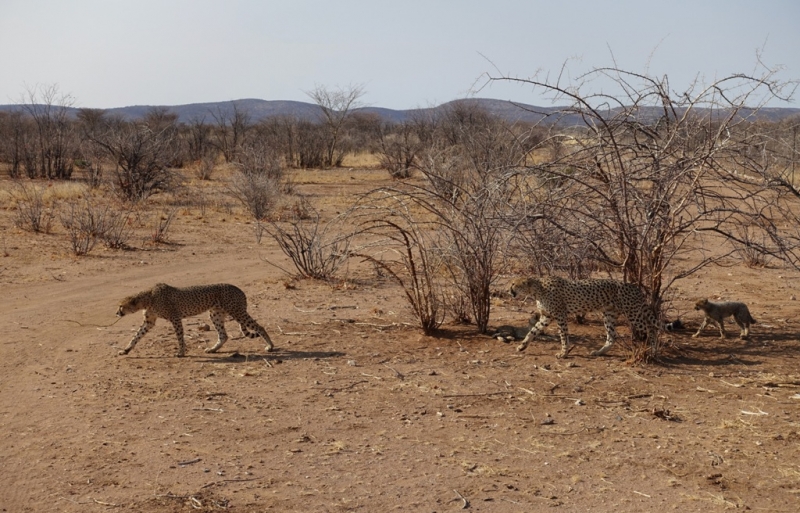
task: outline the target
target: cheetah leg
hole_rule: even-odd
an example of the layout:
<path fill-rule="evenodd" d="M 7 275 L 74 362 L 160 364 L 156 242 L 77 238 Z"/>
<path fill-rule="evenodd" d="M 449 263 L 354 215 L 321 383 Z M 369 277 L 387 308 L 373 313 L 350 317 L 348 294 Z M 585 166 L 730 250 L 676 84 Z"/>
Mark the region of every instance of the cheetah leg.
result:
<path fill-rule="evenodd" d="M 237 319 L 240 324 L 243 334 L 246 332 L 248 337 L 253 338 L 260 336 L 266 341 L 265 351 L 269 352 L 273 350 L 274 346 L 268 334 L 264 328 L 248 314 L 246 312 L 241 320 Z"/>
<path fill-rule="evenodd" d="M 210 318 L 215 327 L 215 328 L 218 333 L 218 342 L 213 346 L 205 350 L 206 353 L 212 353 L 217 352 L 228 339 L 228 336 L 224 326 L 224 322 L 226 318 L 226 312 L 217 308 L 212 308 L 210 311 Z"/>
<path fill-rule="evenodd" d="M 721 339 L 725 339 L 727 335 L 724 326 L 724 320 L 722 320 L 716 321 L 715 319 L 715 321 L 719 328 L 720 332 L 720 337 Z"/>
<path fill-rule="evenodd" d="M 562 348 L 560 353 L 557 354 L 557 358 L 566 358 L 573 346 L 570 346 L 569 341 L 568 327 L 567 323 L 566 318 L 562 319 L 557 319 L 557 323 L 559 328 L 559 334 Z"/>
<path fill-rule="evenodd" d="M 533 326 L 523 340 L 517 347 L 517 351 L 524 351 L 529 343 L 545 328 L 546 328 L 549 323 L 549 319 L 546 315 L 542 314 L 537 322 Z"/>
<path fill-rule="evenodd" d="M 178 352 L 176 355 L 178 357 L 185 357 L 186 348 L 184 338 L 184 332 L 181 318 L 171 320 L 171 322 L 175 331 L 176 336 L 178 340 L 179 347 Z"/>
<path fill-rule="evenodd" d="M 137 343 L 155 324 L 157 316 L 146 311 L 144 315 L 145 319 L 137 332 L 126 347 L 118 352 L 119 355 L 126 355 L 134 348 Z"/>
<path fill-rule="evenodd" d="M 599 356 L 605 354 L 613 345 L 617 336 L 615 326 L 616 316 L 608 313 L 604 313 L 603 320 L 606 331 L 607 337 L 605 344 L 598 350 L 592 352 L 591 356 Z"/>
<path fill-rule="evenodd" d="M 691 336 L 694 338 L 698 337 L 705 327 L 707 326 L 709 318 L 705 316 L 697 332 L 693 335 Z"/>

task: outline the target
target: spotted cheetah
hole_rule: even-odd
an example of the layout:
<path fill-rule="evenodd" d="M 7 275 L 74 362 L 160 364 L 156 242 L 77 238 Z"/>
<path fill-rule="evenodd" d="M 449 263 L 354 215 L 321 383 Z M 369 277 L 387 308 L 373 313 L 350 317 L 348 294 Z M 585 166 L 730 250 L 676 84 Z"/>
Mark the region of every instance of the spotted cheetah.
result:
<path fill-rule="evenodd" d="M 658 332 L 655 316 L 645 299 L 643 294 L 637 286 L 610 279 L 587 279 L 574 281 L 552 276 L 541 278 L 519 278 L 512 282 L 510 290 L 512 296 L 524 295 L 535 299 L 541 315 L 537 323 L 533 326 L 516 350 L 523 351 L 527 346 L 549 323 L 550 317 L 554 318 L 558 325 L 561 343 L 561 351 L 557 356 L 561 358 L 566 357 L 572 348 L 569 343 L 567 316 L 571 314 L 583 314 L 591 312 L 599 312 L 603 314 L 603 320 L 607 335 L 605 345 L 590 354 L 597 356 L 605 354 L 612 346 L 616 338 L 615 321 L 618 314 L 623 313 L 630 323 L 635 337 L 641 339 L 646 335 L 650 344 L 654 343 Z"/>
<path fill-rule="evenodd" d="M 752 317 L 746 304 L 739 302 L 723 302 L 717 303 L 711 302 L 707 299 L 701 299 L 695 303 L 695 310 L 702 310 L 704 313 L 704 318 L 700 327 L 693 337 L 698 337 L 709 321 L 717 325 L 720 331 L 720 338 L 725 339 L 726 335 L 724 327 L 724 318 L 732 316 L 737 324 L 740 328 L 740 339 L 745 339 L 749 338 L 749 325 L 757 323 Z"/>
<path fill-rule="evenodd" d="M 159 317 L 166 319 L 172 323 L 179 343 L 177 357 L 183 357 L 186 352 L 182 319 L 186 317 L 197 315 L 210 310 L 210 317 L 218 333 L 218 341 L 214 346 L 206 349 L 207 353 L 217 352 L 228 339 L 224 324 L 227 314 L 240 324 L 243 335 L 252 338 L 260 336 L 267 342 L 266 351 L 273 350 L 273 344 L 265 329 L 254 320 L 247 312 L 247 299 L 245 293 L 236 286 L 229 284 L 204 285 L 178 288 L 160 282 L 152 288 L 121 300 L 117 313 L 118 318 L 144 309 L 144 322 L 127 347 L 119 352 L 120 355 L 128 354 L 142 337 L 152 328 Z"/>

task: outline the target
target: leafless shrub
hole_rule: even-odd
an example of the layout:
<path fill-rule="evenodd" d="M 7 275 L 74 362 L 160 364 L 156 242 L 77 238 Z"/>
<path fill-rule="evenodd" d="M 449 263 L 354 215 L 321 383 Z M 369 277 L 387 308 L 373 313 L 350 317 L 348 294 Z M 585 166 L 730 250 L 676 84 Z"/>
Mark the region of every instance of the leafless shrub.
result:
<path fill-rule="evenodd" d="M 583 121 L 582 134 L 573 129 L 569 147 L 552 151 L 543 145 L 541 154 L 550 154 L 551 159 L 531 159 L 520 173 L 522 188 L 512 219 L 545 223 L 579 251 L 590 250 L 590 257 L 621 280 L 635 284 L 645 291 L 655 314 L 661 313 L 666 293 L 675 282 L 732 255 L 738 247 L 776 257 L 800 268 L 800 238 L 797 234 L 796 200 L 800 193 L 780 172 L 763 139 L 754 138 L 754 113 L 769 100 L 789 100 L 796 84 L 776 80 L 777 70 L 760 67 L 754 75 L 736 74 L 705 84 L 697 82 L 677 96 L 669 86 L 669 79 L 615 68 L 594 68 L 568 83 L 561 80 L 572 73 L 559 73 L 557 81 L 535 78 L 492 77 L 488 79 L 515 82 L 553 94 L 559 102 L 571 104 L 556 115 Z M 631 359 L 638 362 L 658 357 L 658 340 L 636 341 L 629 352 Z M 742 220 L 760 219 L 752 234 L 738 236 Z M 686 270 L 675 265 L 690 253 L 699 263 Z M 707 246 L 725 247 L 725 241 L 734 244 L 728 252 L 707 252 Z M 593 87 L 598 81 L 611 84 L 599 92 Z"/>
<path fill-rule="evenodd" d="M 461 324 L 472 324 L 472 308 L 467 297 L 456 291 L 453 293 L 444 295 L 443 303 L 455 322 Z"/>
<path fill-rule="evenodd" d="M 290 200 L 282 202 L 276 209 L 274 213 L 275 220 L 283 221 L 290 220 L 309 220 L 314 218 L 316 213 L 309 203 L 307 198 L 301 195 L 298 195 L 291 198 Z"/>
<path fill-rule="evenodd" d="M 503 222 L 519 194 L 519 185 L 514 171 L 524 158 L 524 153 L 509 126 L 484 113 L 468 109 L 455 111 L 439 127 L 441 134 L 425 152 L 419 168 L 426 180 L 425 184 L 405 196 L 437 221 L 440 230 L 447 234 L 439 248 L 448 274 L 452 283 L 470 306 L 471 316 L 481 333 L 485 333 L 489 324 L 491 287 L 503 266 L 502 252 L 508 245 L 509 230 Z"/>
<path fill-rule="evenodd" d="M 344 136 L 344 130 L 346 123 L 353 115 L 353 110 L 360 105 L 360 99 L 365 93 L 362 85 L 351 85 L 346 88 L 332 89 L 317 85 L 314 89 L 305 93 L 320 107 L 320 117 L 324 127 L 323 131 L 325 148 L 322 163 L 324 167 L 340 166 L 342 162 L 346 149 L 342 143 Z"/>
<path fill-rule="evenodd" d="M 229 187 L 229 193 L 241 203 L 256 220 L 264 220 L 270 215 L 280 194 L 280 182 L 267 175 L 237 171 L 232 178 Z"/>
<path fill-rule="evenodd" d="M 127 248 L 132 235 L 131 214 L 130 210 L 109 208 L 106 212 L 105 230 L 102 235 L 103 244 L 110 249 L 123 249 Z"/>
<path fill-rule="evenodd" d="M 238 156 L 238 170 L 234 173 L 229 186 L 229 194 L 238 200 L 256 220 L 263 220 L 267 218 L 275 207 L 277 201 L 281 194 L 281 180 L 283 176 L 283 169 L 279 158 L 267 148 L 256 145 L 242 148 Z"/>
<path fill-rule="evenodd" d="M 401 286 L 410 307 L 425 334 L 434 333 L 442 324 L 445 312 L 442 274 L 443 258 L 437 249 L 441 244 L 437 239 L 438 233 L 431 224 L 418 221 L 412 213 L 413 204 L 409 204 L 404 196 L 385 190 L 377 190 L 362 198 L 355 211 L 364 218 L 362 235 L 368 236 L 372 239 L 353 255 L 367 260 Z"/>
<path fill-rule="evenodd" d="M 759 234 L 760 230 L 756 230 L 749 226 L 741 226 L 734 228 L 740 243 L 735 245 L 735 250 L 746 266 L 753 268 L 763 268 L 767 266 L 771 258 L 768 252 L 763 250 L 769 243 L 762 234 L 759 238 Z"/>
<path fill-rule="evenodd" d="M 210 180 L 214 170 L 216 166 L 214 157 L 210 156 L 205 156 L 197 162 L 196 170 L 195 168 L 197 177 L 202 180 Z"/>
<path fill-rule="evenodd" d="M 20 229 L 37 233 L 50 233 L 55 215 L 52 208 L 46 205 L 43 196 L 43 189 L 33 184 L 18 184 L 15 192 L 17 209 L 14 218 L 14 224 Z"/>
<path fill-rule="evenodd" d="M 70 119 L 70 108 L 74 103 L 73 97 L 68 94 L 61 93 L 57 84 L 29 88 L 19 102 L 33 121 L 36 129 L 37 154 L 35 156 L 34 165 L 28 168 L 29 174 L 37 168 L 39 172 L 35 176 L 51 179 L 70 179 L 74 169 L 73 159 L 78 145 L 74 124 Z"/>
<path fill-rule="evenodd" d="M 176 182 L 176 177 L 170 168 L 175 164 L 179 154 L 176 119 L 155 109 L 144 121 L 130 122 L 119 119 L 103 119 L 86 134 L 103 152 L 115 164 L 113 181 L 116 193 L 125 201 L 140 201 L 158 192 L 171 190 Z"/>
<path fill-rule="evenodd" d="M 401 286 L 411 309 L 425 334 L 432 334 L 441 326 L 443 306 L 440 296 L 441 291 L 438 286 L 426 259 L 433 254 L 421 249 L 418 238 L 421 234 L 389 221 L 378 221 L 372 230 L 382 231 L 392 245 L 397 246 L 391 250 L 396 251 L 400 260 L 385 260 L 363 253 L 353 254 L 371 262 Z"/>
<path fill-rule="evenodd" d="M 88 254 L 94 247 L 98 240 L 102 240 L 108 230 L 108 219 L 109 207 L 94 205 L 91 200 L 85 199 L 81 201 L 70 201 L 59 214 L 61 223 L 68 235 L 73 254 L 80 256 Z"/>
<path fill-rule="evenodd" d="M 283 253 L 288 256 L 301 276 L 321 280 L 331 279 L 347 260 L 349 256 L 349 249 L 352 235 L 348 233 L 340 234 L 338 219 L 323 225 L 320 220 L 319 214 L 314 212 L 313 220 L 309 222 L 298 220 L 292 220 L 285 222 L 276 222 L 272 221 L 256 225 L 257 239 L 265 232 L 271 236 L 278 244 Z"/>
<path fill-rule="evenodd" d="M 95 133 L 102 124 L 107 122 L 106 112 L 100 109 L 80 108 L 77 113 L 77 125 L 80 136 L 80 143 L 78 148 L 80 159 L 76 162 L 76 166 L 84 171 L 89 187 L 94 189 L 99 187 L 103 181 L 103 159 L 105 151 L 97 144 L 92 141 L 91 134 Z"/>
<path fill-rule="evenodd" d="M 215 123 L 214 131 L 211 135 L 211 142 L 223 156 L 226 162 L 235 162 L 239 157 L 242 150 L 248 139 L 248 134 L 253 128 L 252 120 L 246 109 L 240 107 L 235 100 L 226 105 L 217 107 L 216 111 L 211 111 L 210 114 Z"/>
<path fill-rule="evenodd" d="M 167 233 L 178 209 L 172 208 L 174 209 L 165 210 L 155 218 L 155 222 L 152 228 L 151 235 L 151 242 L 157 244 L 168 243 L 168 238 Z"/>
<path fill-rule="evenodd" d="M 417 164 L 418 155 L 421 150 L 421 141 L 415 130 L 416 125 L 412 122 L 407 122 L 396 125 L 381 125 L 378 140 L 379 148 L 378 153 L 381 166 L 387 170 L 393 179 L 405 179 L 410 177 L 413 169 Z"/>
<path fill-rule="evenodd" d="M 260 220 L 256 220 L 255 224 L 253 226 L 254 230 L 254 234 L 256 239 L 257 244 L 261 244 L 262 239 L 266 229 L 264 225 Z"/>
<path fill-rule="evenodd" d="M 541 218 L 536 215 L 529 219 L 513 219 L 515 236 L 510 243 L 511 254 L 515 255 L 516 265 L 524 271 L 539 275 L 558 275 L 574 280 L 589 278 L 600 269 L 593 244 L 588 243 L 588 234 L 582 234 L 582 237 L 569 236 L 558 230 L 550 224 L 541 222 Z M 573 227 L 575 233 L 581 233 L 581 226 Z"/>

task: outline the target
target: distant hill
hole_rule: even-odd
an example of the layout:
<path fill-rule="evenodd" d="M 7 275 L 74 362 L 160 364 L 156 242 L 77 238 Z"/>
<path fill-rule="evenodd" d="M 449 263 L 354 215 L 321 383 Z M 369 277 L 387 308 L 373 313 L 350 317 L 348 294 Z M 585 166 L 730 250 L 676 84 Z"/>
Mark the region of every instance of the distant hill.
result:
<path fill-rule="evenodd" d="M 207 123 L 214 123 L 214 117 L 222 115 L 229 119 L 232 114 L 234 107 L 249 114 L 251 121 L 256 122 L 266 118 L 277 116 L 285 116 L 311 120 L 319 120 L 320 110 L 316 104 L 296 101 L 241 99 L 231 101 L 189 104 L 172 106 L 160 106 L 178 115 L 179 121 L 185 123 L 203 120 Z M 374 114 L 387 121 L 402 122 L 417 114 L 445 109 L 456 103 L 466 103 L 478 106 L 493 114 L 511 122 L 537 123 L 559 111 L 560 107 L 540 107 L 495 99 L 468 98 L 456 100 L 433 107 L 417 109 L 398 110 L 376 107 L 363 107 L 353 111 Z M 757 118 L 770 121 L 776 121 L 800 114 L 800 108 L 764 108 L 759 111 Z M 131 120 L 140 119 L 155 106 L 145 105 L 133 106 L 105 109 L 108 113 L 118 115 Z M 559 117 L 553 116 L 544 122 L 558 121 L 565 125 L 581 124 L 579 117 Z M 21 110 L 21 105 L 0 105 L 0 112 Z M 77 113 L 78 109 L 70 108 L 72 112 Z M 657 116 L 657 109 L 652 112 Z"/>

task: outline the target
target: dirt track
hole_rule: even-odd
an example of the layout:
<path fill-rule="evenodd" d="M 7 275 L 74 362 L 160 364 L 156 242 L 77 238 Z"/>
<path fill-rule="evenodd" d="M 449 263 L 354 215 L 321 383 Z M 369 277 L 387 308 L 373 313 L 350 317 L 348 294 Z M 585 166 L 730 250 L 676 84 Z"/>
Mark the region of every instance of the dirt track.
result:
<path fill-rule="evenodd" d="M 532 511 L 558 505 L 562 511 L 718 511 L 735 508 L 795 512 L 800 501 L 800 333 L 795 298 L 800 292 L 800 276 L 784 269 L 717 268 L 681 283 L 673 304 L 691 329 L 668 336 L 671 358 L 663 366 L 630 367 L 620 347 L 597 359 L 587 355 L 603 343 L 603 324 L 593 315 L 586 326 L 571 325 L 577 345 L 569 360 L 557 360 L 558 339 L 545 337 L 518 354 L 513 345 L 475 334 L 473 327 L 449 326 L 439 338 L 425 337 L 413 325 L 398 287 L 355 265 L 346 281 L 332 285 L 302 279 L 287 286 L 287 276 L 262 259 L 290 265 L 269 240 L 257 246 L 245 216 L 214 211 L 203 217 L 188 206 L 181 209 L 170 232 L 172 245 L 142 245 L 133 251 L 98 250 L 83 258 L 70 257 L 62 235 L 32 235 L 12 227 L 10 210 L 0 211 L 5 258 L 0 259 L 0 324 L 0 424 L 4 436 L 0 446 L 0 511 L 308 511 L 492 511 Z M 217 334 L 203 330 L 207 316 L 186 319 L 188 358 L 174 359 L 176 344 L 170 325 L 163 320 L 125 357 L 116 356 L 141 322 L 140 313 L 113 323 L 117 301 L 158 281 L 179 285 L 215 282 L 233 282 L 248 293 L 251 314 L 269 330 L 277 350 L 267 354 L 260 339 L 232 339 L 215 355 L 204 354 Z M 700 295 L 747 301 L 756 320 L 753 341 L 720 340 L 711 328 L 698 340 L 690 337 L 700 318 L 689 306 Z M 534 306 L 498 298 L 492 312 L 492 325 L 525 323 Z M 355 173 L 342 171 L 340 187 Z M 320 195 L 326 187 L 309 185 Z"/>

